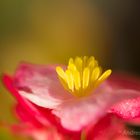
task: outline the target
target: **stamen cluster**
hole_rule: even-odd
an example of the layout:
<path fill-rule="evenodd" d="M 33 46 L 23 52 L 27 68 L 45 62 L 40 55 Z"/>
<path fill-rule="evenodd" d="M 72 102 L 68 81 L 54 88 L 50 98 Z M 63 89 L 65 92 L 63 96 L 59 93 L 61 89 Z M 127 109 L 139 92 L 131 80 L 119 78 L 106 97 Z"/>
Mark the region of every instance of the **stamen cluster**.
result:
<path fill-rule="evenodd" d="M 102 69 L 101 68 L 98 64 L 98 63 L 93 56 L 89 57 L 89 58 L 86 56 L 82 57 L 84 58 L 80 57 L 76 57 L 75 59 L 71 58 L 70 57 L 69 62 L 66 70 L 63 70 L 60 66 L 56 67 L 56 71 L 61 82 L 66 89 L 71 93 L 76 96 L 82 97 L 80 96 L 86 96 L 89 92 L 91 90 L 95 88 L 101 83 L 111 74 L 111 70 L 110 69 L 105 71 L 106 72 L 102 73 Z"/>

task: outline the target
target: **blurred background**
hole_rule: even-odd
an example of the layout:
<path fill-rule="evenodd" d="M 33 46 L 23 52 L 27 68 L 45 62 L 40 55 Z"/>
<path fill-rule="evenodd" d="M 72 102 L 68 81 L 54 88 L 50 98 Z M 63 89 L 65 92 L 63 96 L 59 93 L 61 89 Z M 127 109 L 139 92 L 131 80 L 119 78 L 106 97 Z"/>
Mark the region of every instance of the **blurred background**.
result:
<path fill-rule="evenodd" d="M 45 0 L 38 1 L 26 0 L 1 0 L 0 3 L 0 73 L 6 72 L 12 74 L 20 61 L 25 61 L 39 64 L 58 63 L 66 63 L 70 57 L 81 56 L 87 55 L 88 56 L 94 55 L 101 65 L 105 68 L 111 68 L 115 71 L 122 71 L 136 75 L 140 75 L 140 7 L 139 9 L 140 1 L 136 0 L 82 0 Z M 0 85 L 0 121 L 11 123 L 17 121 L 12 113 L 12 108 L 14 101 L 13 97 L 6 91 L 1 82 Z M 4 128 L 0 128 L 0 140 L 16 138 Z"/>

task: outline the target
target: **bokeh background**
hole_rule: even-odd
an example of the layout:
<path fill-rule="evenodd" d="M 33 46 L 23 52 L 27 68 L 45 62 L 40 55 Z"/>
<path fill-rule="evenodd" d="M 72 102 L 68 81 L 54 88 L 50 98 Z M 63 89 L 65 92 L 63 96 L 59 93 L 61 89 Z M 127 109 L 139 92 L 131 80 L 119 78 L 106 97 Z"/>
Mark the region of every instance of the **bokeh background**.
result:
<path fill-rule="evenodd" d="M 81 56 L 88 55 L 86 56 L 94 55 L 96 58 L 104 68 L 111 68 L 115 71 L 121 71 L 133 74 L 139 76 L 140 74 L 140 1 L 136 0 L 60 0 L 42 0 L 38 1 L 34 0 L 0 0 L 0 74 L 5 73 L 13 74 L 17 66 L 21 61 L 25 61 L 39 64 L 58 63 L 66 63 L 70 57 Z M 0 82 L 0 125 L 6 122 L 10 124 L 17 121 L 13 115 L 12 108 L 15 101 L 13 97 L 5 90 L 4 86 Z M 23 139 L 10 133 L 6 128 L 0 127 L 0 140 Z"/>

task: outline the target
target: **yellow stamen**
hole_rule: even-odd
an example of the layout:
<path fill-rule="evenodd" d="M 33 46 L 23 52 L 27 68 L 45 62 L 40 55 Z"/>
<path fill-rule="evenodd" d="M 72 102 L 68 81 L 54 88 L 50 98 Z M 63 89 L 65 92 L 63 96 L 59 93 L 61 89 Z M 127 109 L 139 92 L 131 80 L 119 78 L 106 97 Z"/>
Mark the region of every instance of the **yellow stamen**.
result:
<path fill-rule="evenodd" d="M 80 57 L 76 57 L 75 62 L 76 67 L 77 66 L 78 71 L 82 72 L 82 68 L 83 62 L 81 58 Z"/>
<path fill-rule="evenodd" d="M 81 84 L 80 73 L 77 71 L 75 71 L 74 76 L 74 80 L 75 90 L 79 91 L 81 86 Z"/>
<path fill-rule="evenodd" d="M 69 88 L 73 93 L 74 89 L 74 79 L 72 74 L 70 70 L 67 70 L 66 72 L 66 76 L 67 82 Z"/>
<path fill-rule="evenodd" d="M 91 80 L 92 82 L 96 81 L 99 77 L 100 73 L 100 71 L 99 67 L 97 67 L 92 71 Z"/>
<path fill-rule="evenodd" d="M 82 87 L 84 89 L 86 89 L 88 87 L 89 83 L 89 77 L 90 79 L 89 75 L 90 77 L 89 73 L 90 75 L 90 71 L 88 67 L 86 67 L 85 69 L 84 67 L 83 74 L 82 84 L 83 82 Z"/>
<path fill-rule="evenodd" d="M 108 78 L 108 77 L 111 73 L 111 71 L 110 69 L 106 71 L 102 74 L 102 71 L 100 66 L 98 66 L 98 62 L 96 61 L 94 57 L 87 58 L 89 57 L 85 56 L 83 58 L 81 57 L 76 57 L 75 59 L 71 58 L 70 57 L 68 65 L 67 70 L 64 71 L 60 66 L 56 67 L 56 71 L 60 80 L 62 84 L 68 91 L 74 95 L 79 97 L 88 95 L 90 91 L 100 85 L 104 80 Z"/>
<path fill-rule="evenodd" d="M 110 75 L 112 71 L 110 69 L 106 71 L 99 77 L 99 78 L 95 84 L 95 86 L 97 86 L 110 76 Z"/>
<path fill-rule="evenodd" d="M 66 79 L 66 74 L 62 68 L 61 67 L 57 67 L 56 70 L 56 71 L 60 78 L 61 78 L 66 82 L 67 82 Z"/>

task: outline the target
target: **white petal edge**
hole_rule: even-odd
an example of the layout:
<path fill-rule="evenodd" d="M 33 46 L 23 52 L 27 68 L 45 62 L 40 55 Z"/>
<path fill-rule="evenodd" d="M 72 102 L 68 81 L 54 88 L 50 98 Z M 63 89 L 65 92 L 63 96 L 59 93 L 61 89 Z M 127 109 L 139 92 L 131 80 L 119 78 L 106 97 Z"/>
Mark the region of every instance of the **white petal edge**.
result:
<path fill-rule="evenodd" d="M 46 98 L 41 98 L 36 95 L 32 93 L 28 93 L 24 91 L 19 91 L 19 94 L 23 97 L 27 99 L 31 102 L 41 107 L 52 109 L 56 108 L 58 106 L 62 103 L 62 101 L 49 98 L 50 97 Z"/>

